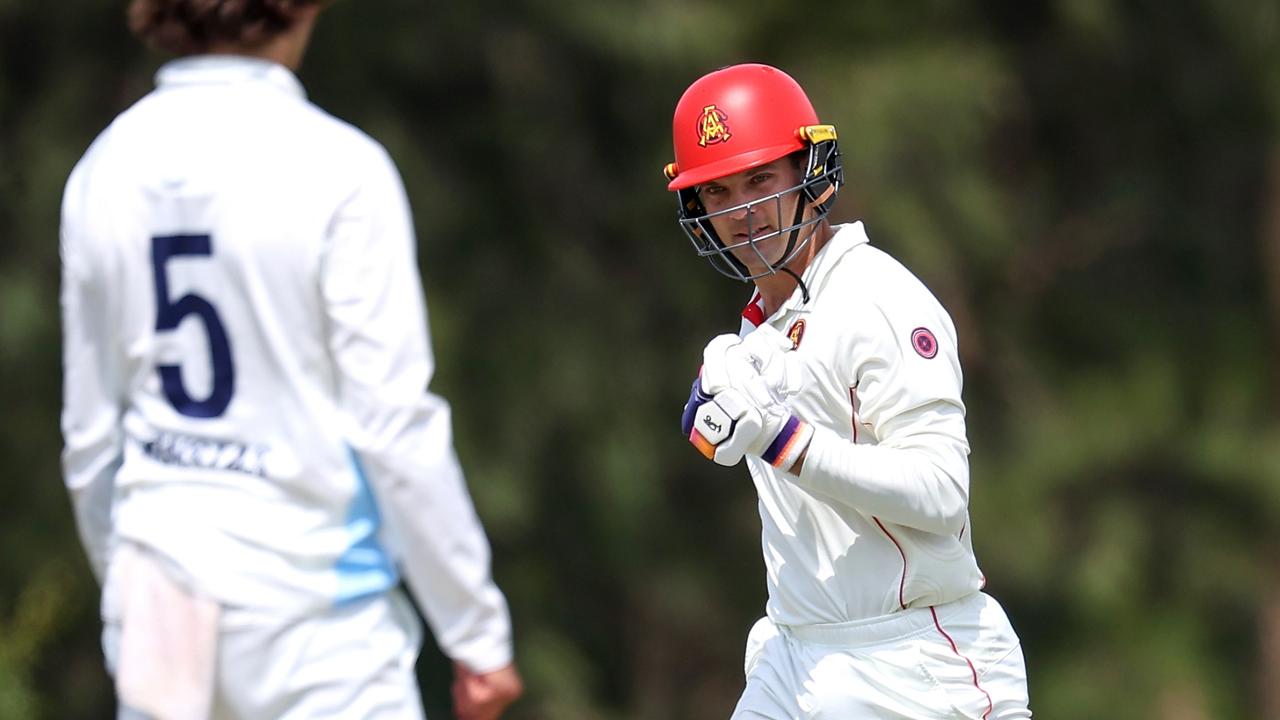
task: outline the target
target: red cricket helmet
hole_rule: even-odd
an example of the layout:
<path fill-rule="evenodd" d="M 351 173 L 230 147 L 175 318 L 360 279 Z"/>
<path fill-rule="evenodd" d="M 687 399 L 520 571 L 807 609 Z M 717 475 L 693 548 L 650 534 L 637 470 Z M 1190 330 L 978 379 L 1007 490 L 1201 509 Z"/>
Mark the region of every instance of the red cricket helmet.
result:
<path fill-rule="evenodd" d="M 673 119 L 675 162 L 667 167 L 668 190 L 678 190 L 767 163 L 804 148 L 808 143 L 797 134 L 799 129 L 820 124 L 817 115 L 801 87 L 785 72 L 764 64 L 742 64 L 724 68 L 703 76 L 689 87 L 678 102 Z"/>
<path fill-rule="evenodd" d="M 720 273 L 740 280 L 750 280 L 780 270 L 802 250 L 813 232 L 799 239 L 799 231 L 825 218 L 843 180 L 834 126 L 820 124 L 815 110 L 800 85 L 782 70 L 763 64 L 739 64 L 712 72 L 695 81 L 680 98 L 673 119 L 673 138 L 676 161 L 664 167 L 669 190 L 677 192 L 680 206 L 679 221 L 700 255 L 708 258 Z M 766 237 L 753 238 L 733 246 L 724 246 L 713 229 L 695 186 L 755 167 L 807 149 L 808 157 L 801 184 L 786 192 L 801 192 L 814 212 L 809 219 L 802 220 L 803 203 L 797 205 L 794 222 L 772 234 L 792 233 L 786 250 L 765 273 L 751 274 L 732 252 L 748 245 L 758 253 L 755 244 Z M 734 212 L 739 207 L 717 213 Z"/>

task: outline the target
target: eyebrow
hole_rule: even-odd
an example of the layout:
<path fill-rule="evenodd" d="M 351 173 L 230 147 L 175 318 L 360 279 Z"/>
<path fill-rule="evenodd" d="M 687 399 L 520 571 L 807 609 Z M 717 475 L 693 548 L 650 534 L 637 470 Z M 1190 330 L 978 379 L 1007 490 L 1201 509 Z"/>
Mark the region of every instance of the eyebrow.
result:
<path fill-rule="evenodd" d="M 749 179 L 764 172 L 769 172 L 774 173 L 778 172 L 779 161 L 775 160 L 765 164 L 746 170 L 744 177 Z M 695 186 L 695 190 L 699 192 L 704 189 L 711 187 L 726 187 L 716 179 L 708 181 Z"/>
<path fill-rule="evenodd" d="M 743 177 L 750 178 L 764 172 L 777 172 L 777 162 L 770 162 L 770 163 L 752 168 L 747 169 L 744 173 Z M 700 187 L 719 186 L 724 185 L 716 180 L 710 180 L 700 185 Z"/>

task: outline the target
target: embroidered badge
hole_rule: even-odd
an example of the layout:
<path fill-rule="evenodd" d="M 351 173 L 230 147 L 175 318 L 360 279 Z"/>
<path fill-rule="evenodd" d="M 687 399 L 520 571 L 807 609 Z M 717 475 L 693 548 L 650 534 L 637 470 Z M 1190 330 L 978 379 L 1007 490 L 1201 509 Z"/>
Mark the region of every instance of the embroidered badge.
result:
<path fill-rule="evenodd" d="M 804 319 L 798 319 L 791 326 L 787 333 L 787 337 L 792 343 L 793 350 L 798 348 L 802 339 L 806 327 Z"/>
<path fill-rule="evenodd" d="M 705 107 L 697 123 L 698 143 L 701 147 L 729 140 L 732 136 L 727 123 L 727 115 L 713 104 Z"/>
<path fill-rule="evenodd" d="M 911 341 L 913 347 L 919 355 L 926 359 L 931 359 L 936 356 L 938 349 L 938 345 L 935 337 L 931 331 L 924 327 L 919 327 L 914 330 L 912 334 Z"/>

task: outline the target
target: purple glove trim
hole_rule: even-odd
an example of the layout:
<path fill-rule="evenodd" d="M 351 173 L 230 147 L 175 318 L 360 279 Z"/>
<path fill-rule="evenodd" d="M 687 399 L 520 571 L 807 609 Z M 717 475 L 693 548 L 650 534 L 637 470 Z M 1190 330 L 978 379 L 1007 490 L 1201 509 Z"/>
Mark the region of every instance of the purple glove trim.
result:
<path fill-rule="evenodd" d="M 773 441 L 761 456 L 762 460 L 771 465 L 775 465 L 777 460 L 784 452 L 794 437 L 803 426 L 803 422 L 793 415 L 789 418 Z"/>
<path fill-rule="evenodd" d="M 693 430 L 697 408 L 706 402 L 710 401 L 712 397 L 704 392 L 701 387 L 701 380 L 699 375 L 692 384 L 690 396 L 683 410 L 681 422 L 682 434 L 688 438 Z"/>

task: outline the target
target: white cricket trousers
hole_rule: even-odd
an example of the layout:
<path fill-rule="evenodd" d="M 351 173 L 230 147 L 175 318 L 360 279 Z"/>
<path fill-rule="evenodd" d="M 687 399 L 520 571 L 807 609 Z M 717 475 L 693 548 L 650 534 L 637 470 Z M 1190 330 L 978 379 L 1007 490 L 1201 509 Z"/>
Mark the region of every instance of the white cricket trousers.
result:
<path fill-rule="evenodd" d="M 114 552 L 103 589 L 103 653 L 116 685 L 121 720 L 292 720 L 334 718 L 375 718 L 381 720 L 424 720 L 421 698 L 414 670 L 421 638 L 421 623 L 399 590 L 312 614 L 289 618 L 258 610 L 226 607 L 191 592 L 180 571 L 160 555 L 126 541 Z"/>
<path fill-rule="evenodd" d="M 912 609 L 868 621 L 816 626 L 777 626 L 764 617 L 749 632 L 746 657 L 746 687 L 732 716 L 733 720 L 860 720 L 864 719 L 927 720 L 941 719 L 1000 720 L 1030 718 L 1026 673 L 1019 640 L 1000 604 L 985 593 L 976 594 L 944 605 Z"/>

